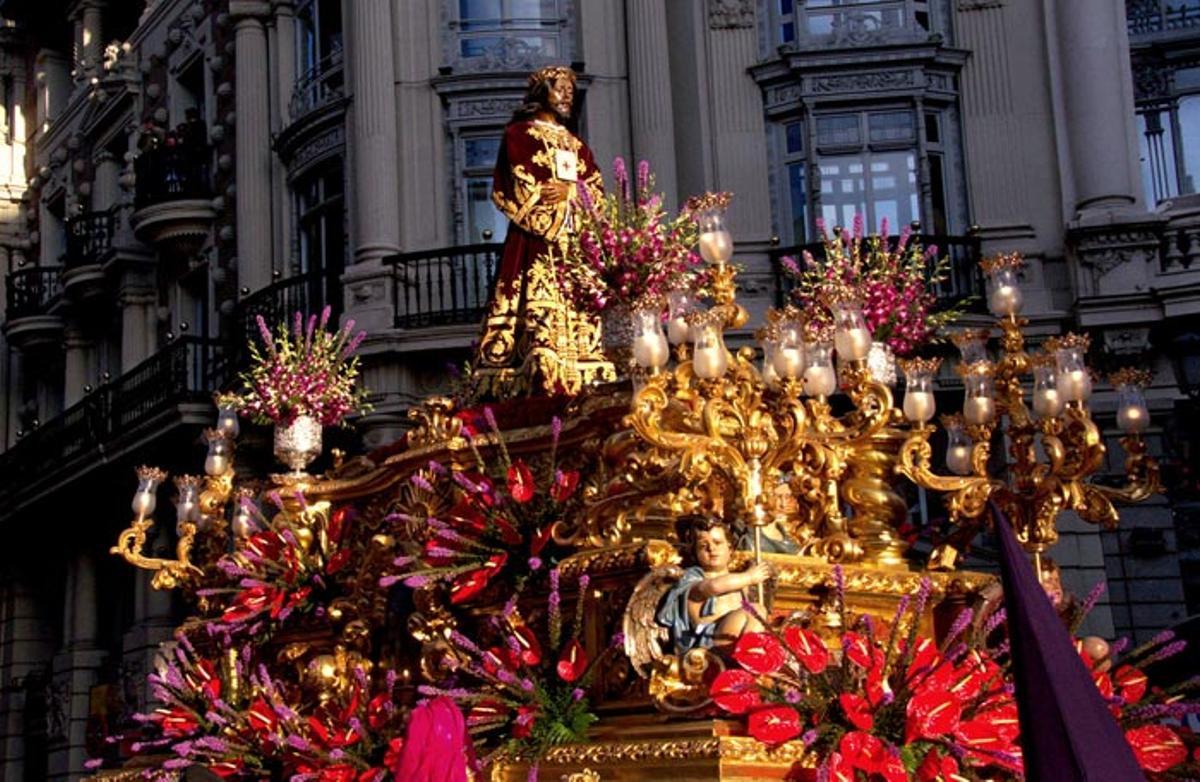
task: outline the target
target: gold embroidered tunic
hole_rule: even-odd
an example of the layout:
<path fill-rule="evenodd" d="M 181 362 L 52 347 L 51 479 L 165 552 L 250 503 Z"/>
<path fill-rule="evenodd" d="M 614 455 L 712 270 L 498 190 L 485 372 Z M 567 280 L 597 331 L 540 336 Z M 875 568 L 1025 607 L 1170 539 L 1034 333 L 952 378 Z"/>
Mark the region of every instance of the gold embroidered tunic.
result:
<path fill-rule="evenodd" d="M 541 184 L 552 181 L 566 181 L 590 188 L 594 198 L 602 195 L 603 183 L 590 149 L 566 128 L 554 122 L 531 120 L 510 123 L 506 129 L 494 176 L 493 202 L 511 220 L 474 367 L 475 392 L 482 398 L 503 399 L 526 395 L 576 395 L 588 383 L 615 379 L 614 367 L 603 356 L 599 319 L 574 309 L 564 295 L 560 279 L 572 226 L 572 198 L 549 204 L 542 201 Z"/>

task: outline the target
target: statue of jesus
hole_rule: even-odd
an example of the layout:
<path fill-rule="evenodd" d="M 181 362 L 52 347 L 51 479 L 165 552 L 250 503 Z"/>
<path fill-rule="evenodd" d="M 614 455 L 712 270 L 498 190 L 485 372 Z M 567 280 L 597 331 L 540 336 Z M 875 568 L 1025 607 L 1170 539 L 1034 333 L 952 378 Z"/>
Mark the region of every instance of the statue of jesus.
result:
<path fill-rule="evenodd" d="M 575 93 L 575 73 L 567 66 L 550 66 L 536 71 L 529 78 L 525 100 L 506 127 L 494 174 L 493 201 L 510 221 L 497 278 L 472 371 L 476 394 L 482 398 L 501 399 L 531 395 L 574 395 L 593 382 L 615 380 L 614 366 L 604 358 L 599 319 L 575 309 L 564 295 L 560 279 L 573 226 L 572 211 L 577 188 L 588 188 L 593 199 L 603 196 L 602 178 L 589 147 L 563 124 L 571 118 Z"/>

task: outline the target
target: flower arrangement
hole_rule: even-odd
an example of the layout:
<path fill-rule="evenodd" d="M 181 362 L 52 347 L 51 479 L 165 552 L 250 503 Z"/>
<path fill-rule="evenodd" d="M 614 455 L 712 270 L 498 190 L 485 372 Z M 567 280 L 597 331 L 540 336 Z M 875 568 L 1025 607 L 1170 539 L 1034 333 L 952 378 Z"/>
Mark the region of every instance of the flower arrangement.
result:
<path fill-rule="evenodd" d="M 936 246 L 922 248 L 906 225 L 892 248 L 886 218 L 882 221 L 880 235 L 864 236 L 862 215 L 856 215 L 851 232 L 842 231 L 830 237 L 822 220 L 817 221 L 826 256 L 819 262 L 808 250 L 803 253 L 801 264 L 791 257 L 782 258 L 783 267 L 798 283 L 792 294 L 794 302 L 821 324 L 832 323 L 832 316 L 827 304 L 830 298 L 851 290 L 862 303 L 864 316 L 875 340 L 885 342 L 898 356 L 907 356 L 934 339 L 939 330 L 961 315 L 964 302 L 936 312 L 938 302 L 930 287 L 948 278 L 950 261 L 945 257 L 938 259 Z"/>
<path fill-rule="evenodd" d="M 518 606 L 519 590 L 513 593 L 498 616 L 492 615 L 478 634 L 479 643 L 456 630 L 449 638 L 455 670 L 474 682 L 474 686 L 437 687 L 423 686 L 417 689 L 427 697 L 450 697 L 465 710 L 467 726 L 489 752 L 482 760 L 483 767 L 500 758 L 531 760 L 530 779 L 536 779 L 538 762 L 553 746 L 585 740 L 588 728 L 599 719 L 590 708 L 587 693 L 600 660 L 623 644 L 623 637 L 614 638 L 605 650 L 591 660 L 580 637 L 590 578 L 585 574 L 578 579 L 574 617 L 567 626 L 561 604 L 560 571 L 556 568 L 549 573 L 549 592 L 544 626 L 535 627 L 525 621 Z"/>
<path fill-rule="evenodd" d="M 326 330 L 332 310 L 326 305 L 319 318 L 314 314 L 306 320 L 301 312 L 295 313 L 291 330 L 282 322 L 273 336 L 262 315 L 256 316 L 263 348 L 251 341 L 251 367 L 239 377 L 245 388 L 239 396 L 241 413 L 259 423 L 291 424 L 298 416 L 313 416 L 324 426 L 341 425 L 348 415 L 356 412 L 365 413 L 370 409 L 366 402 L 367 390 L 355 386 L 359 373 L 359 359 L 355 354 L 365 335 L 363 331 L 353 334 L 354 320 L 349 320 L 340 330 Z"/>
<path fill-rule="evenodd" d="M 476 460 L 477 470 L 451 471 L 435 461 L 409 478 L 415 488 L 438 498 L 433 504 L 446 510 L 440 517 L 417 518 L 401 515 L 389 517 L 405 522 L 418 531 L 407 553 L 395 559 L 394 564 L 401 571 L 382 577 L 381 584 L 386 587 L 400 581 L 414 589 L 441 583 L 447 585 L 450 605 L 462 605 L 476 600 L 495 580 L 506 584 L 507 588 L 519 593 L 528 578 L 544 569 L 555 523 L 569 516 L 578 504 L 579 471 L 556 468 L 557 445 L 561 431 L 561 419 L 554 417 L 551 427 L 553 436 L 549 457 L 549 468 L 539 481 L 526 461 L 511 458 L 490 407 L 483 410 L 502 459 L 503 482 L 494 481 L 487 473 L 486 465 L 475 441 L 474 433 L 467 426 L 467 435 Z"/>
<path fill-rule="evenodd" d="M 888 628 L 876 625 L 867 615 L 847 622 L 841 570 L 836 569 L 836 598 L 843 621 L 831 648 L 816 631 L 794 620 L 768 631 L 744 634 L 734 646 L 733 658 L 739 667 L 724 670 L 712 683 L 711 694 L 719 709 L 745 718 L 749 735 L 769 745 L 800 738 L 819 762 L 819 773 L 832 780 L 883 779 L 887 782 L 986 777 L 992 779 L 1019 777 L 1021 767 L 1016 706 L 1002 669 L 988 652 L 968 645 L 962 638 L 971 618 L 969 612 L 962 615 L 941 645 L 918 635 L 918 624 L 930 595 L 930 583 L 926 580 L 915 595 L 903 598 Z"/>
<path fill-rule="evenodd" d="M 617 304 L 629 304 L 665 294 L 674 288 L 694 288 L 701 283 L 701 258 L 693 251 L 699 236 L 696 213 L 686 207 L 673 217 L 664 209 L 662 195 L 654 192 L 654 179 L 645 160 L 637 165 L 636 182 L 631 182 L 624 158 L 617 157 L 613 165 L 616 189 L 597 200 L 583 187 L 578 188 L 573 217 L 577 222 L 570 249 L 575 261 L 565 266 L 563 283 L 570 299 L 583 311 L 600 313 Z"/>

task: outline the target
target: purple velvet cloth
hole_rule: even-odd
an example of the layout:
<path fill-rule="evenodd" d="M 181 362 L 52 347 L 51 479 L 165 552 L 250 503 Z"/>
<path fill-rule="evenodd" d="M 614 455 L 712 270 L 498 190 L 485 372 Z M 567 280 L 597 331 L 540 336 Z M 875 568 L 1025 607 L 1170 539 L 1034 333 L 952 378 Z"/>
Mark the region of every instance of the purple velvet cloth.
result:
<path fill-rule="evenodd" d="M 1047 597 L 1003 513 L 993 503 L 992 510 L 999 543 L 1004 593 L 1026 777 L 1031 782 L 1145 782 L 1145 778 L 1121 730 L 1075 649 L 1071 637 Z"/>

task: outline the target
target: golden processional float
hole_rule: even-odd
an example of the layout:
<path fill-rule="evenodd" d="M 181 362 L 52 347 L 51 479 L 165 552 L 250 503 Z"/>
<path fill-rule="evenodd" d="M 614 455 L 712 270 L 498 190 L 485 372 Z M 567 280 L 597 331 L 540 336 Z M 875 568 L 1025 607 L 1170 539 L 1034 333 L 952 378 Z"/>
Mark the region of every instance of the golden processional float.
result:
<path fill-rule="evenodd" d="M 804 741 L 764 744 L 718 713 L 709 692 L 715 675 L 730 664 L 721 652 L 702 646 L 682 649 L 658 615 L 687 558 L 675 521 L 684 517 L 719 516 L 750 541 L 728 568 L 735 573 L 766 562 L 772 577 L 750 589 L 769 616 L 801 616 L 818 636 L 836 633 L 847 608 L 886 625 L 926 578 L 930 597 L 916 620 L 921 634 L 938 638 L 992 578 L 955 568 L 993 500 L 1007 511 L 1024 546 L 1037 559 L 1055 543 L 1057 517 L 1067 510 L 1108 529 L 1118 524 L 1114 503 L 1139 501 L 1159 490 L 1157 468 L 1140 437 L 1148 416 L 1140 388 L 1148 378 L 1127 371 L 1112 379 L 1120 389 L 1127 486 L 1114 489 L 1087 481 L 1104 463 L 1105 441 L 1087 406 L 1093 380 L 1084 361 L 1087 337 L 1066 334 L 1026 353 L 1016 255 L 983 262 L 1001 341 L 999 359 L 988 357 L 988 329 L 958 333 L 964 396 L 962 412 L 942 417 L 948 474 L 934 467 L 934 386 L 939 359 L 901 360 L 906 390 L 901 401 L 868 365 L 873 340 L 853 293 L 831 297 L 832 324 L 816 325 L 795 307 L 771 311 L 755 345 L 728 350 L 724 334 L 747 325 L 748 313 L 739 303 L 729 235 L 718 216 L 703 223 L 700 245 L 711 279 L 711 308 L 679 295 L 634 315 L 629 380 L 586 389 L 574 399 L 495 406 L 485 426 L 480 410 L 459 410 L 450 398 L 431 398 L 409 413 L 414 427 L 387 457 L 338 459 L 323 476 L 303 471 L 320 452 L 320 426 L 276 431 L 276 452 L 292 471 L 260 480 L 234 472 L 237 415 L 226 405 L 207 437 L 205 476 L 176 476 L 177 543 L 173 559 L 144 555 L 162 471 L 141 469 L 133 521 L 113 549 L 132 564 L 153 571 L 156 588 L 181 588 L 204 613 L 213 601 L 219 560 L 255 564 L 263 555 L 257 530 L 285 530 L 301 561 L 321 554 L 328 573 L 340 547 L 342 595 L 296 630 L 277 632 L 270 641 L 277 665 L 294 670 L 299 700 L 334 704 L 363 674 L 387 676 L 401 690 L 440 680 L 460 652 L 452 641 L 505 605 L 485 577 L 468 582 L 474 597 L 460 605 L 438 584 L 380 585 L 401 552 L 430 547 L 431 521 L 455 515 L 454 497 L 438 480 L 444 470 L 480 483 L 479 464 L 525 464 L 533 474 L 577 472 L 580 482 L 571 514 L 553 520 L 546 545 L 560 552 L 552 608 L 545 585 L 531 575 L 525 592 L 509 601 L 532 625 L 562 605 L 582 606 L 577 637 L 589 659 L 603 658 L 586 692 L 598 719 L 582 740 L 554 744 L 539 759 L 539 779 L 779 779 L 808 756 Z M 908 518 L 905 481 L 943 495 L 956 532 L 935 548 L 926 565 L 914 561 L 899 530 Z M 235 676 L 236 651 L 225 651 L 214 667 L 230 703 L 252 704 L 267 684 Z M 531 759 L 498 754 L 486 773 L 494 780 L 526 780 Z M 770 553 L 767 541 L 783 538 L 796 553 Z M 624 636 L 617 654 L 602 651 Z M 262 609 L 238 595 L 245 610 Z M 276 592 L 255 597 L 284 602 Z"/>

